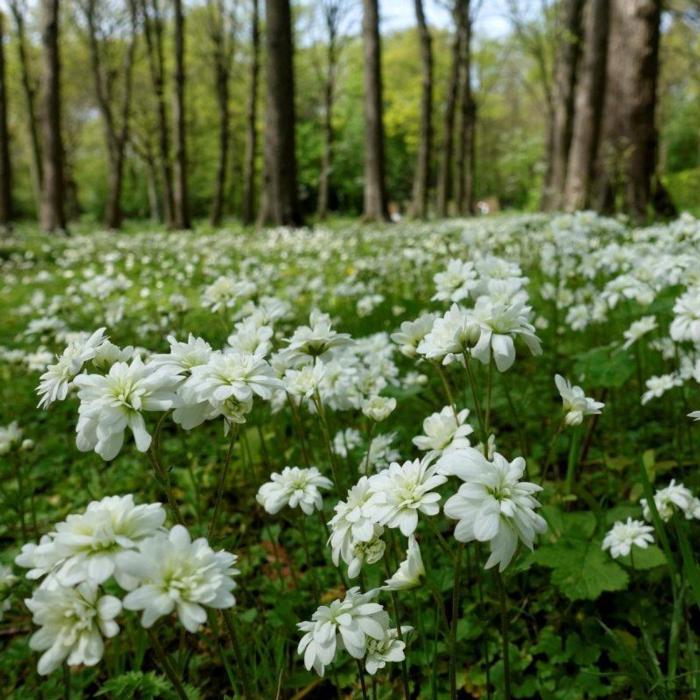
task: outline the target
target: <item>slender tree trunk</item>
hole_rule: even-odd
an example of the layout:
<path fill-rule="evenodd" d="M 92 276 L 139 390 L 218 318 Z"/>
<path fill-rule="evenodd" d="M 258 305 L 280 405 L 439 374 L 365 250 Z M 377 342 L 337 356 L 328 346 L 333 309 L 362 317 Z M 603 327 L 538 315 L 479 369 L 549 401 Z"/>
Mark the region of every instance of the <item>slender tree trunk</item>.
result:
<path fill-rule="evenodd" d="M 443 120 L 443 135 L 442 154 L 438 172 L 436 209 L 438 217 L 445 217 L 448 213 L 448 205 L 451 196 L 454 132 L 455 115 L 459 80 L 459 70 L 461 59 L 461 42 L 462 34 L 459 29 L 463 24 L 464 0 L 454 0 L 453 12 L 455 28 L 451 50 L 451 65 L 446 94 L 445 108 Z"/>
<path fill-rule="evenodd" d="M 381 47 L 379 31 L 379 23 L 378 0 L 363 0 L 363 19 L 362 24 L 364 59 L 364 91 L 365 148 L 364 171 L 364 220 L 389 220 L 385 179 L 385 164 L 381 64 Z"/>
<path fill-rule="evenodd" d="M 259 0 L 252 0 L 251 37 L 251 68 L 246 123 L 246 135 L 244 165 L 242 213 L 242 219 L 245 224 L 251 224 L 254 220 L 254 207 L 256 172 L 255 165 L 257 146 L 257 108 L 260 50 L 259 11 Z"/>
<path fill-rule="evenodd" d="M 185 71 L 184 67 L 185 37 L 184 27 L 185 23 L 182 0 L 174 0 L 173 4 L 174 12 L 174 44 L 175 58 L 174 81 L 175 86 L 173 108 L 175 157 L 174 182 L 175 227 L 181 230 L 190 229 L 191 225 L 189 213 L 187 181 L 186 123 L 185 106 Z"/>
<path fill-rule="evenodd" d="M 335 28 L 330 21 L 327 27 L 329 36 L 328 37 L 326 75 L 324 87 L 323 112 L 323 146 L 319 185 L 317 212 L 319 219 L 323 219 L 328 215 L 330 180 L 332 161 L 332 153 L 334 137 L 332 118 L 333 114 L 335 79 L 337 64 L 337 52 Z"/>
<path fill-rule="evenodd" d="M 562 10 L 563 18 L 562 35 L 560 39 L 557 54 L 555 74 L 553 123 L 551 129 L 551 147 L 549 171 L 549 181 L 545 183 L 545 191 L 543 195 L 543 204 L 545 209 L 556 210 L 562 206 L 568 160 L 573 128 L 577 72 L 582 40 L 582 16 L 584 0 L 565 0 Z"/>
<path fill-rule="evenodd" d="M 267 100 L 265 118 L 265 164 L 263 198 L 260 217 L 261 224 L 288 225 L 300 225 L 302 220 L 297 197 L 297 174 L 295 140 L 295 125 L 293 51 L 290 0 L 266 0 L 267 86 Z"/>
<path fill-rule="evenodd" d="M 60 63 L 58 39 L 59 35 L 59 0 L 42 0 L 42 112 L 43 162 L 43 179 L 40 221 L 42 229 L 48 232 L 66 232 L 66 221 L 64 209 L 64 155 L 61 131 Z"/>
<path fill-rule="evenodd" d="M 422 85 L 421 96 L 420 137 L 417 156 L 416 169 L 413 186 L 413 215 L 418 218 L 426 218 L 428 210 L 428 198 L 430 186 L 433 132 L 432 124 L 433 72 L 432 40 L 425 17 L 422 0 L 414 0 L 414 4 L 421 52 Z"/>
<path fill-rule="evenodd" d="M 456 174 L 457 189 L 455 198 L 458 212 L 462 215 L 467 215 L 473 212 L 474 149 L 476 108 L 473 97 L 471 82 L 471 48 L 472 26 L 469 0 L 465 1 L 465 9 L 461 17 L 462 23 L 461 55 L 462 59 L 460 63 L 459 94 L 460 117 L 459 144 L 457 151 Z"/>
<path fill-rule="evenodd" d="M 158 126 L 158 141 L 162 188 L 163 192 L 163 211 L 166 227 L 170 229 L 174 227 L 174 206 L 172 184 L 172 174 L 167 110 L 165 100 L 163 41 L 163 22 L 158 0 L 141 0 L 144 19 L 144 36 L 146 43 L 149 67 L 156 105 L 156 110 Z"/>
<path fill-rule="evenodd" d="M 9 146 L 9 139 L 7 109 L 7 93 L 4 45 L 4 15 L 0 11 L 0 232 L 9 228 L 13 216 L 12 203 L 12 179 Z"/>
<path fill-rule="evenodd" d="M 595 160 L 599 142 L 604 103 L 609 17 L 609 0 L 589 0 L 586 9 L 586 22 L 584 52 L 575 104 L 573 130 L 567 172 L 564 203 L 566 211 L 572 211 L 588 208 L 591 204 L 591 185 L 593 177 Z"/>
<path fill-rule="evenodd" d="M 23 11 L 16 0 L 10 0 L 10 7 L 14 20 L 16 32 L 16 40 L 22 87 L 25 102 L 26 114 L 26 122 L 29 134 L 31 154 L 31 169 L 32 183 L 37 210 L 39 212 L 41 201 L 41 191 L 43 175 L 41 145 L 40 144 L 36 105 L 36 88 L 30 74 L 30 69 L 27 48 Z"/>

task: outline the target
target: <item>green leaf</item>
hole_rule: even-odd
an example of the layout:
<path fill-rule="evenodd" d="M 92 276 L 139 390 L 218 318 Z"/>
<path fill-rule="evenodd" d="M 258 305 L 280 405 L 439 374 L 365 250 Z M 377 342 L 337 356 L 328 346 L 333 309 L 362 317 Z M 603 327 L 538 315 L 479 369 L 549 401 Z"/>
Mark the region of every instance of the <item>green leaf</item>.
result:
<path fill-rule="evenodd" d="M 618 388 L 624 385 L 632 376 L 635 370 L 635 363 L 630 352 L 622 351 L 613 344 L 592 349 L 575 355 L 576 361 L 573 371 L 585 382 L 587 387 L 604 388 Z"/>
<path fill-rule="evenodd" d="M 651 569 L 666 564 L 667 562 L 665 555 L 659 547 L 655 545 L 650 545 L 645 550 L 635 546 L 632 556 L 628 555 L 620 558 L 620 561 L 626 565 L 632 567 L 637 570 L 642 570 Z"/>
<path fill-rule="evenodd" d="M 589 542 L 572 538 L 563 538 L 555 544 L 542 546 L 532 554 L 534 561 L 553 569 L 551 576 L 552 583 L 567 597 L 572 600 L 586 599 L 593 600 L 599 597 L 603 592 L 624 590 L 628 583 L 628 577 L 625 571 L 602 551 L 600 541 L 596 540 Z"/>

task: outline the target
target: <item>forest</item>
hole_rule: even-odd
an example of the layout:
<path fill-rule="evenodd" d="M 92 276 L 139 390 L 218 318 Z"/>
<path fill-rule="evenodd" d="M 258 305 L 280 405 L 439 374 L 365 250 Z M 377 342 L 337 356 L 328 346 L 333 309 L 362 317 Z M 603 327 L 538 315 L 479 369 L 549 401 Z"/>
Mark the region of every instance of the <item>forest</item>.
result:
<path fill-rule="evenodd" d="M 700 0 L 0 0 L 0 697 L 22 700 L 700 700 Z"/>
<path fill-rule="evenodd" d="M 385 220 L 390 214 L 423 218 L 495 210 L 546 211 L 590 208 L 603 213 L 625 212 L 638 220 L 697 210 L 699 175 L 698 38 L 700 7 L 691 0 L 652 2 L 485 0 L 431 3 L 385 2 L 385 9 L 349 0 L 321 0 L 304 3 L 209 0 L 186 5 L 161 1 L 65 0 L 53 3 L 7 0 L 2 22 L 0 89 L 0 222 L 41 220 L 44 230 L 65 229 L 71 220 L 119 229 L 125 219 L 160 222 L 170 229 L 188 229 L 196 222 L 218 225 L 225 219 L 274 224 L 320 220 L 331 214 Z M 381 32 L 381 10 L 391 14 L 399 5 L 411 26 Z"/>

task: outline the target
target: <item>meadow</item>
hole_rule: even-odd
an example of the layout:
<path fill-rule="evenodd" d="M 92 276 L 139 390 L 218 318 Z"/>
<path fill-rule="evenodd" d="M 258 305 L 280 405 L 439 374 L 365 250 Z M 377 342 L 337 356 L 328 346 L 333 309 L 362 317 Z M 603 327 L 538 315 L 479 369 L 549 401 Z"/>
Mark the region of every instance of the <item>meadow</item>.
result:
<path fill-rule="evenodd" d="M 690 216 L 646 227 L 582 212 L 375 225 L 345 222 L 312 228 L 224 229 L 193 233 L 91 231 L 63 237 L 25 231 L 0 240 L 0 674 L 5 698 L 46 698 L 451 699 L 700 698 L 698 524 L 700 384 L 700 221 Z"/>

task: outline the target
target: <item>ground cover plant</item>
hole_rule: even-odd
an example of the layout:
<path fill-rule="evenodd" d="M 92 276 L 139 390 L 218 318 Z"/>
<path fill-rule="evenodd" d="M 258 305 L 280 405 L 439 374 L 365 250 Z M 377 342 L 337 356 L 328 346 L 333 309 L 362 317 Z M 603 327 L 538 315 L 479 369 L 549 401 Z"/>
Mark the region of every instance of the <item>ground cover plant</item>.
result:
<path fill-rule="evenodd" d="M 699 511 L 697 450 L 700 398 L 700 221 L 691 217 L 643 228 L 585 213 L 371 226 L 356 224 L 309 229 L 223 230 L 210 233 L 94 233 L 61 238 L 26 233 L 2 240 L 0 464 L 0 677 L 8 697 L 215 698 L 699 698 L 697 631 L 700 579 L 696 560 Z"/>

